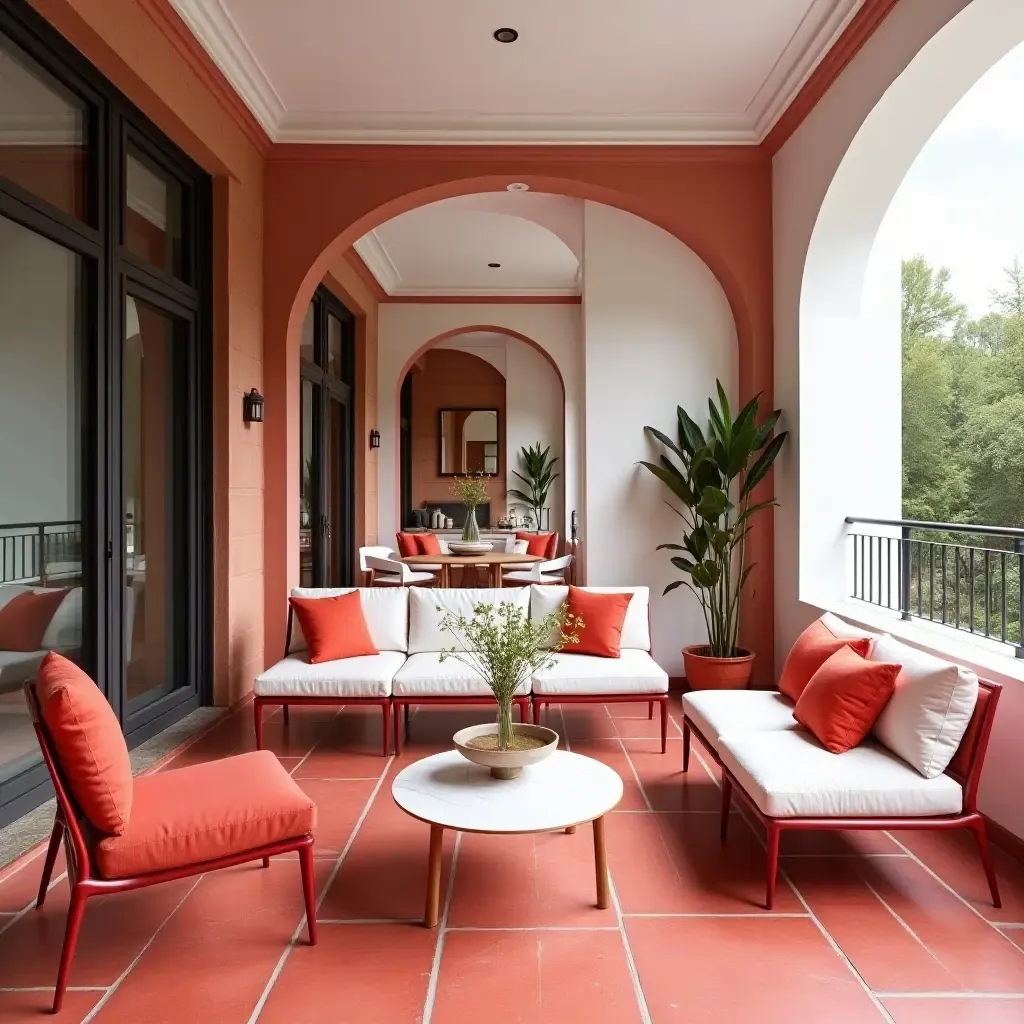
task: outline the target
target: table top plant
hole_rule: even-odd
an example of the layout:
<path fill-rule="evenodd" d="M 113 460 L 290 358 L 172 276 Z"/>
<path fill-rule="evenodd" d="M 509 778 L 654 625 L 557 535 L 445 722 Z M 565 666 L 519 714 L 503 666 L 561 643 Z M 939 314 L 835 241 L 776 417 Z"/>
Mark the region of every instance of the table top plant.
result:
<path fill-rule="evenodd" d="M 479 529 L 476 518 L 476 508 L 481 504 L 489 500 L 488 481 L 486 476 L 482 472 L 454 478 L 451 485 L 452 492 L 463 504 L 467 509 L 462 535 L 462 540 L 468 543 L 477 543 L 480 539 Z"/>

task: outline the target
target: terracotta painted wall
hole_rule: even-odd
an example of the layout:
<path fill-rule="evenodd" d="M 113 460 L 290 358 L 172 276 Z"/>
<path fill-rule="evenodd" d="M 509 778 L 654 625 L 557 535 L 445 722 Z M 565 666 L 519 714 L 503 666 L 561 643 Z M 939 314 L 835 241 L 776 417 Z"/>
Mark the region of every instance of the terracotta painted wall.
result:
<path fill-rule="evenodd" d="M 218 704 L 231 703 L 245 694 L 264 665 L 264 516 L 263 427 L 242 424 L 242 394 L 253 386 L 265 392 L 263 369 L 263 239 L 264 151 L 270 143 L 232 109 L 231 97 L 218 100 L 208 67 L 191 55 L 187 33 L 164 3 L 153 0 L 34 0 L 31 4 L 187 153 L 215 177 L 214 375 L 214 483 L 215 699 Z"/>

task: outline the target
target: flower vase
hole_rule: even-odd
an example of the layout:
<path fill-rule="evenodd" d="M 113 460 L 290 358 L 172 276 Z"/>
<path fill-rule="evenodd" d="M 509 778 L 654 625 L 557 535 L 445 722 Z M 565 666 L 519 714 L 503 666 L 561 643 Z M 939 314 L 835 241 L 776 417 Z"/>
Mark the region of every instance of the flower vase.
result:
<path fill-rule="evenodd" d="M 512 701 L 499 702 L 497 722 L 498 730 L 498 750 L 503 752 L 512 750 L 514 746 L 514 734 L 512 712 Z"/>
<path fill-rule="evenodd" d="M 461 538 L 464 542 L 471 543 L 478 543 L 480 539 L 480 533 L 476 518 L 476 507 L 467 507 L 465 521 Z"/>

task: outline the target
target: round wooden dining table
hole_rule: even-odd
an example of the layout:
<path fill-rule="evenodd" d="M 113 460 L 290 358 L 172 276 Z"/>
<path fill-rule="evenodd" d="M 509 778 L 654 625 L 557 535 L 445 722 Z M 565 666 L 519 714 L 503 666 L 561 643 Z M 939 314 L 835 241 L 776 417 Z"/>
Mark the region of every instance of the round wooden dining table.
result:
<path fill-rule="evenodd" d="M 451 567 L 456 566 L 470 566 L 487 565 L 490 587 L 502 588 L 502 568 L 511 565 L 527 565 L 545 560 L 542 556 L 491 551 L 480 555 L 427 554 L 401 557 L 401 561 L 411 566 L 440 565 L 439 585 L 443 588 L 451 588 Z"/>

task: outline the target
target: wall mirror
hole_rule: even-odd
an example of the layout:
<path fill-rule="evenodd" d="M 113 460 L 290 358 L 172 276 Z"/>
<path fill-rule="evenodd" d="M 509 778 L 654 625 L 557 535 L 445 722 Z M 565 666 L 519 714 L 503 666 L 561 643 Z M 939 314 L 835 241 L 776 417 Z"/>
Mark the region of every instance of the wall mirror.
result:
<path fill-rule="evenodd" d="M 439 471 L 441 476 L 481 473 L 495 476 L 499 471 L 499 422 L 497 409 L 441 409 L 439 433 Z"/>

